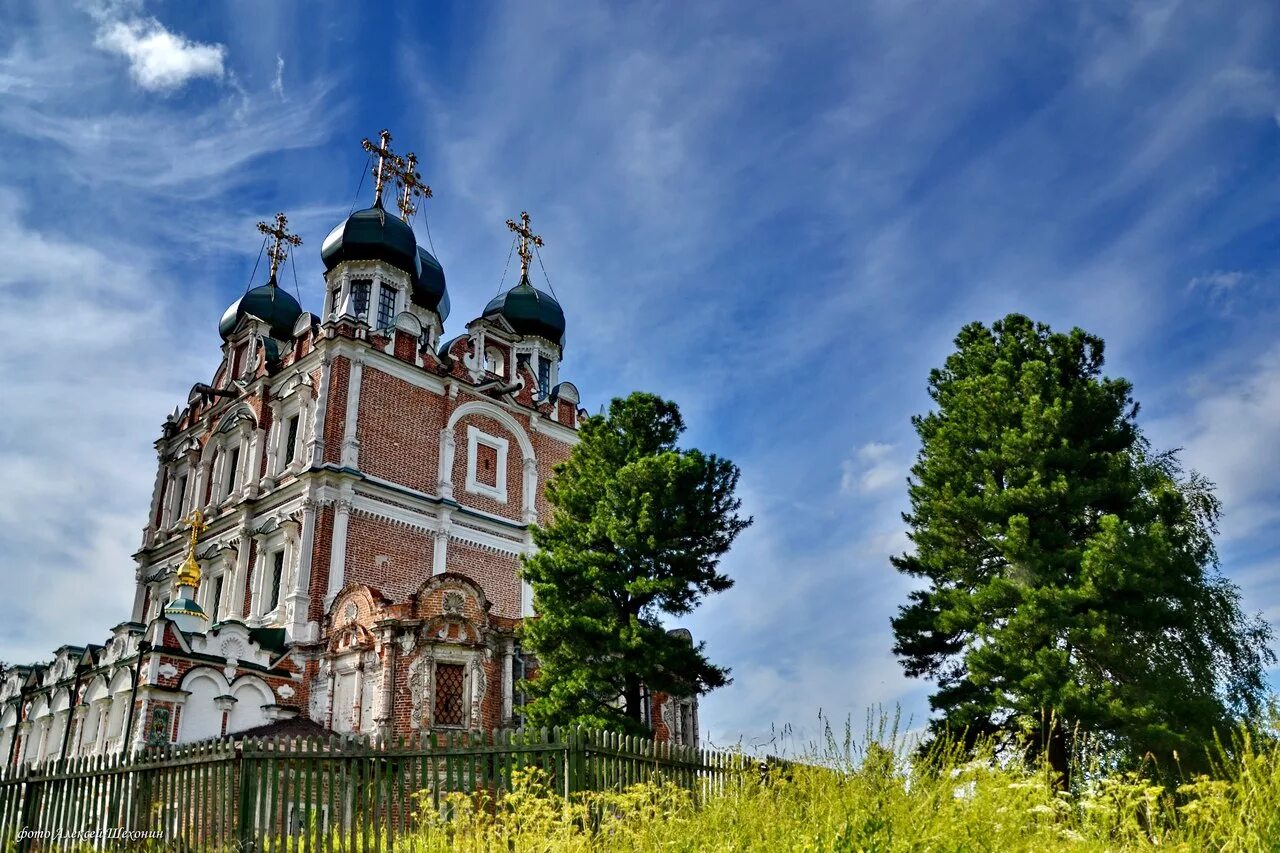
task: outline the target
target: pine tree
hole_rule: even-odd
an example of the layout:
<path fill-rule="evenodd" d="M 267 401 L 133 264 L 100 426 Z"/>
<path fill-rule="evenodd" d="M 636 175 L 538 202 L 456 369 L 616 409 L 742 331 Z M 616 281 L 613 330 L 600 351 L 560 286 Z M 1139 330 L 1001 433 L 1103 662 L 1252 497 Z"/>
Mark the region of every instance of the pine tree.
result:
<path fill-rule="evenodd" d="M 751 520 L 739 517 L 740 500 L 734 495 L 740 472 L 731 461 L 675 445 L 685 426 L 676 405 L 651 394 L 635 393 L 612 401 L 607 416 L 588 417 L 579 426 L 580 441 L 547 485 L 546 496 L 553 509 L 550 523 L 532 532 L 539 551 L 525 560 L 523 572 L 532 587 L 537 618 L 525 622 L 523 640 L 538 658 L 538 675 L 526 684 L 532 701 L 525 708 L 530 723 L 537 725 L 579 724 L 642 733 L 643 690 L 679 696 L 699 695 L 728 683 L 728 670 L 709 662 L 702 643 L 695 645 L 663 628 L 662 617 L 688 615 L 707 594 L 728 590 L 733 581 L 718 570 L 719 560 Z"/>
<path fill-rule="evenodd" d="M 1069 732 L 1086 733 L 1120 759 L 1135 762 L 1147 754 L 1170 764 L 1177 752 L 1184 767 L 1202 760 L 1214 735 L 1259 712 L 1271 633 L 1263 619 L 1241 614 L 1238 589 L 1220 574 L 1213 540 L 1220 509 L 1212 484 L 1197 474 L 1183 474 L 1174 452 L 1154 453 L 1137 425 L 1138 408 L 1127 380 L 1102 377 L 1104 341 L 1077 329 L 1062 335 L 1017 314 L 986 327 L 977 322 L 962 329 L 943 368 L 931 371 L 928 388 L 937 410 L 912 419 L 922 444 L 909 482 L 910 512 L 904 515 L 915 550 L 892 559 L 896 569 L 924 582 L 893 620 L 896 650 L 909 676 L 933 679 L 934 730 L 966 731 L 969 738 L 1022 732 L 1066 779 Z"/>

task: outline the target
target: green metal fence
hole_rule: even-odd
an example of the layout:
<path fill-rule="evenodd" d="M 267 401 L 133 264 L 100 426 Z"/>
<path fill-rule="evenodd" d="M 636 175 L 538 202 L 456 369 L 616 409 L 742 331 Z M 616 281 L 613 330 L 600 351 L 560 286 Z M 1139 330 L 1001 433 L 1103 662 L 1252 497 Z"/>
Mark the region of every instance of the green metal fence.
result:
<path fill-rule="evenodd" d="M 567 797 L 581 791 L 614 789 L 658 777 L 679 784 L 701 799 L 717 791 L 751 764 L 743 755 L 680 747 L 645 739 L 574 728 L 535 731 L 449 732 L 378 743 L 358 737 L 226 740 L 153 749 L 137 755 L 75 758 L 0 772 L 0 850 L 50 850 L 87 844 L 111 850 L 137 842 L 141 833 L 151 833 L 169 849 L 214 850 L 364 851 L 390 849 L 396 838 L 414 830 L 427 809 L 439 815 L 443 796 L 452 792 L 483 793 L 493 798 L 510 789 L 513 773 L 524 768 L 538 767 L 551 788 Z M 71 843 L 76 833 L 99 832 L 99 837 Z"/>

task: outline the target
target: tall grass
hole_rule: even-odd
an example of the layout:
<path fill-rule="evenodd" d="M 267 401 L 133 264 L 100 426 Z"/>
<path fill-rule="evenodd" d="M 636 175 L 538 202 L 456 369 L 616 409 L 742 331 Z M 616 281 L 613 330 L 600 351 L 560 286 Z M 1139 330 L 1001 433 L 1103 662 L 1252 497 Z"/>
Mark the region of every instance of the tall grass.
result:
<path fill-rule="evenodd" d="M 643 784 L 620 792 L 585 793 L 567 801 L 550 791 L 537 773 L 522 774 L 512 792 L 495 803 L 478 796 L 453 795 L 440 813 L 425 808 L 420 815 L 423 829 L 396 845 L 398 851 L 702 851 L 733 850 L 806 851 L 969 851 L 1132 850 L 1139 849 L 1257 851 L 1280 850 L 1280 749 L 1273 738 L 1262 741 L 1243 733 L 1219 748 L 1212 775 L 1186 778 L 1179 784 L 1157 784 L 1152 773 L 1104 771 L 1100 762 L 1079 769 L 1075 791 L 1061 791 L 1046 768 L 1027 764 L 1005 747 L 983 746 L 975 755 L 941 742 L 922 756 L 895 726 L 882 720 L 859 741 L 847 725 L 841 738 L 824 725 L 822 738 L 801 756 L 808 761 L 745 774 L 723 791 L 700 798 L 671 784 Z"/>

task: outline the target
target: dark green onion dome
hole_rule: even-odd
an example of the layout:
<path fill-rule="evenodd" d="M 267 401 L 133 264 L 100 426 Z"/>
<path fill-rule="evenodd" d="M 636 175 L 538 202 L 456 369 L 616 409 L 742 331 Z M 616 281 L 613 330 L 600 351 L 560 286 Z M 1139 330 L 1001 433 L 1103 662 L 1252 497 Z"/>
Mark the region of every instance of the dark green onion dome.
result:
<path fill-rule="evenodd" d="M 293 329 L 303 311 L 297 300 L 272 279 L 268 283 L 249 290 L 226 310 L 219 324 L 219 333 L 224 340 L 229 337 L 243 316 L 252 315 L 268 323 L 272 337 L 287 341 L 292 339 Z"/>
<path fill-rule="evenodd" d="M 532 286 L 524 277 L 520 284 L 490 301 L 481 315 L 486 318 L 502 316 L 518 334 L 542 336 L 562 346 L 565 329 L 565 319 L 561 306 L 552 296 Z"/>
<path fill-rule="evenodd" d="M 450 303 L 443 270 L 437 259 L 423 247 L 419 246 L 417 250 L 421 272 L 413 287 L 412 301 L 416 304 L 437 312 L 442 322 L 447 319 L 450 311 Z"/>
<path fill-rule="evenodd" d="M 412 228 L 401 219 L 379 207 L 374 207 L 355 212 L 344 222 L 332 230 L 322 245 L 321 256 L 327 272 L 343 261 L 384 261 L 408 273 L 416 284 L 421 272 L 417 243 Z"/>

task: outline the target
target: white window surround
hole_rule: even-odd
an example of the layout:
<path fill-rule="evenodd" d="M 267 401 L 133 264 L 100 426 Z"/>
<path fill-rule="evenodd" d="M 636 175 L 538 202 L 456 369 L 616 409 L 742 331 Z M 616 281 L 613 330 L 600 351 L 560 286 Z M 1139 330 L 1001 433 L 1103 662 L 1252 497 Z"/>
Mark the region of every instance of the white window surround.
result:
<path fill-rule="evenodd" d="M 286 604 L 297 568 L 298 541 L 285 527 L 265 536 L 258 541 L 257 552 L 253 570 L 251 598 L 251 625 L 266 625 L 283 626 L 287 624 Z M 266 610 L 270 598 L 273 579 L 273 555 L 283 549 L 284 557 L 279 599 L 274 609 Z"/>
<path fill-rule="evenodd" d="M 504 358 L 501 350 L 495 346 L 486 346 L 484 353 L 484 366 L 486 373 L 505 378 L 505 367 Z"/>
<path fill-rule="evenodd" d="M 467 467 L 465 488 L 468 492 L 488 496 L 501 503 L 507 503 L 507 463 L 509 442 L 504 438 L 493 436 L 483 432 L 470 424 L 467 428 L 468 445 L 467 450 Z M 491 486 L 477 481 L 477 449 L 480 444 L 493 448 L 496 452 L 495 480 L 496 486 Z"/>

